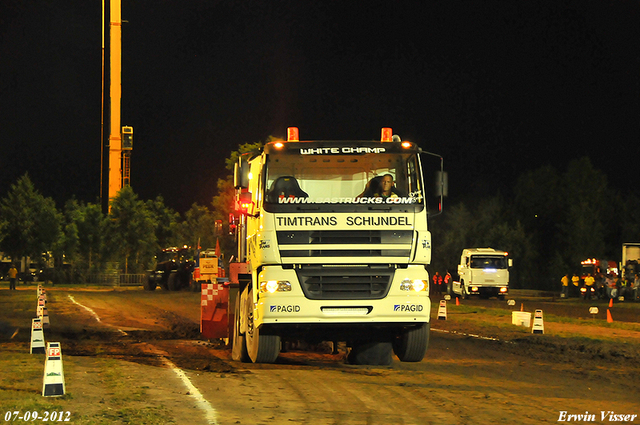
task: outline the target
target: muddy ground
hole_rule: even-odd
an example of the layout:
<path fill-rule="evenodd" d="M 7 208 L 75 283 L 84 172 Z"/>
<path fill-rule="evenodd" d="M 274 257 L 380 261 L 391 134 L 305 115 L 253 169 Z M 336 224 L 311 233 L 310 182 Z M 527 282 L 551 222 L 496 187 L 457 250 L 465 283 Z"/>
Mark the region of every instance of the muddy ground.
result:
<path fill-rule="evenodd" d="M 615 323 L 606 323 L 607 303 L 557 299 L 529 294 L 513 294 L 517 305 L 510 307 L 502 300 L 464 300 L 459 307 L 449 301 L 447 320 L 437 320 L 438 298 L 433 299 L 430 349 L 421 363 L 401 363 L 397 359 L 388 367 L 353 366 L 345 363 L 344 346 L 334 355 L 328 347 L 285 351 L 274 365 L 254 365 L 230 361 L 230 350 L 220 341 L 205 341 L 199 336 L 199 294 L 129 289 L 69 288 L 47 287 L 50 328 L 44 333 L 48 341 L 62 341 L 68 397 L 55 401 L 55 406 L 72 411 L 74 423 L 103 423 L 254 424 L 307 423 L 318 424 L 482 424 L 559 422 L 563 415 L 594 413 L 595 423 L 608 422 L 601 412 L 640 416 L 640 323 L 640 303 L 615 304 L 610 310 Z M 35 289 L 22 287 L 15 293 L 0 289 L 0 318 L 5 330 L 1 342 L 3 367 L 19 361 L 28 368 L 33 356 L 23 359 L 29 347 L 31 306 L 15 300 L 29 299 L 31 290 L 35 312 Z M 39 393 L 42 382 L 0 382 L 0 406 L 14 410 L 11 400 Z M 545 313 L 544 335 L 532 335 L 529 329 L 511 325 L 511 309 L 531 311 L 540 308 Z M 197 395 L 179 379 L 176 370 L 183 371 L 197 391 Z M 587 312 L 590 305 L 598 305 L 600 313 L 594 317 Z M 12 327 L 20 329 L 14 339 L 8 339 Z M 637 416 L 626 423 L 640 423 Z"/>

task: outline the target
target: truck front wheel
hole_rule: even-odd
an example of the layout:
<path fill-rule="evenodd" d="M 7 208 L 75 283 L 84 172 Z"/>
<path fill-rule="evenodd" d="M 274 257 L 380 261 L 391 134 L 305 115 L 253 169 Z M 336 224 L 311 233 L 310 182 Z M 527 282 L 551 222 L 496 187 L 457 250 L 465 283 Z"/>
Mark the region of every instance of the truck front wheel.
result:
<path fill-rule="evenodd" d="M 247 331 L 245 337 L 247 351 L 250 358 L 254 363 L 274 363 L 280 352 L 281 341 L 279 335 L 271 335 L 262 333 L 260 329 L 254 327 L 253 320 L 253 295 L 252 290 L 248 292 L 247 309 Z"/>
<path fill-rule="evenodd" d="M 430 332 L 430 323 L 425 323 L 420 326 L 405 330 L 398 335 L 396 337 L 393 344 L 393 350 L 400 360 L 404 362 L 420 362 L 424 357 L 428 348 Z"/>
<path fill-rule="evenodd" d="M 251 361 L 247 351 L 245 339 L 245 335 L 240 333 L 240 296 L 236 297 L 234 312 L 234 331 L 232 345 L 232 359 L 235 361 L 245 362 L 246 363 Z"/>

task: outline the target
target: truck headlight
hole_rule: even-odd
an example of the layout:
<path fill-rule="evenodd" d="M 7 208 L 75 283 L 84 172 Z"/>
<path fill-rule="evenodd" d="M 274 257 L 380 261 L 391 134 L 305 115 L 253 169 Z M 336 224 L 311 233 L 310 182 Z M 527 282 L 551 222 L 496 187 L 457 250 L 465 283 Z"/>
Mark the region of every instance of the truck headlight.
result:
<path fill-rule="evenodd" d="M 470 288 L 472 292 L 476 292 L 478 291 L 478 287 L 477 286 L 473 286 Z"/>
<path fill-rule="evenodd" d="M 260 283 L 260 292 L 263 293 L 270 292 L 268 293 L 282 292 L 286 292 L 291 291 L 291 285 L 289 281 L 264 281 Z"/>
<path fill-rule="evenodd" d="M 506 293 L 508 290 L 508 288 L 506 287 L 501 287 L 499 291 L 501 293 Z"/>
<path fill-rule="evenodd" d="M 405 279 L 401 282 L 400 289 L 404 291 L 412 291 L 419 292 L 428 290 L 428 286 L 426 280 L 417 279 L 411 280 L 413 279 Z"/>

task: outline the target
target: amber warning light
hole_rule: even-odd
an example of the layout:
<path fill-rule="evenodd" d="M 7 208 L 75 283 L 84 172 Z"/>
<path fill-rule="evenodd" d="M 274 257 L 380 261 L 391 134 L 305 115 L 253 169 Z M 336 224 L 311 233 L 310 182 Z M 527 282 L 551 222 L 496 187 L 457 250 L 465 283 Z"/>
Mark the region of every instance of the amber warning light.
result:
<path fill-rule="evenodd" d="M 299 131 L 297 127 L 288 127 L 287 132 L 287 141 L 294 142 L 300 141 L 299 140 Z"/>
<path fill-rule="evenodd" d="M 392 128 L 382 128 L 381 135 L 381 141 L 384 142 L 391 142 L 392 140 Z"/>

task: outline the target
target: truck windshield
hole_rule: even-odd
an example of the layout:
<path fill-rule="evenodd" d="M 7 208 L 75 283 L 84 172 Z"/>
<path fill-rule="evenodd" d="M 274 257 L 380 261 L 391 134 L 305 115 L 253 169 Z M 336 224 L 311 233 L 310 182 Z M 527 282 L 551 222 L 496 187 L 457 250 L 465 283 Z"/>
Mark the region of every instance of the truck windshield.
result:
<path fill-rule="evenodd" d="M 269 154 L 265 179 L 265 208 L 270 209 L 289 205 L 314 207 L 318 209 L 329 206 L 375 206 L 395 208 L 399 207 L 410 208 L 422 207 L 424 203 L 424 191 L 422 184 L 419 162 L 415 153 L 375 153 L 353 154 L 311 155 L 288 152 Z"/>
<path fill-rule="evenodd" d="M 471 268 L 482 269 L 507 269 L 507 261 L 506 257 L 502 256 L 494 256 L 478 255 L 476 256 L 472 256 L 470 266 Z"/>

